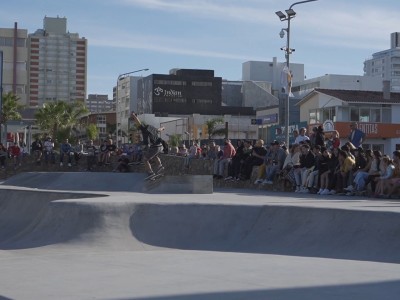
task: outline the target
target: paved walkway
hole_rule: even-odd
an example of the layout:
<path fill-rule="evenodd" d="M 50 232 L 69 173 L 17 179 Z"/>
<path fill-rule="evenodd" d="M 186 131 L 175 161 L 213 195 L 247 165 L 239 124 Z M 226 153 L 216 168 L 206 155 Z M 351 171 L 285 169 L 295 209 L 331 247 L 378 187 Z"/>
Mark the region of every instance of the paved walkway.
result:
<path fill-rule="evenodd" d="M 333 196 L 302 195 L 251 190 L 216 190 L 211 194 L 155 194 L 143 193 L 141 180 L 130 177 L 120 183 L 120 192 L 114 184 L 111 190 L 103 184 L 92 184 L 104 180 L 93 173 L 87 191 L 80 188 L 74 191 L 73 186 L 85 187 L 79 174 L 74 178 L 61 174 L 54 181 L 36 182 L 39 187 L 46 184 L 47 188 L 35 189 L 33 183 L 18 181 L 17 177 L 0 185 L 0 285 L 0 299 L 271 299 L 396 299 L 400 293 L 400 202 L 393 200 L 374 200 Z"/>

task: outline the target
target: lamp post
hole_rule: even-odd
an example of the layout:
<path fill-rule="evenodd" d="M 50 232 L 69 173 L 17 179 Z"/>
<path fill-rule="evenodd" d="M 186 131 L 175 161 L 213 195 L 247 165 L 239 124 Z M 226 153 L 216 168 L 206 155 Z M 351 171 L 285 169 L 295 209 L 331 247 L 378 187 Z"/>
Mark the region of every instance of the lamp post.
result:
<path fill-rule="evenodd" d="M 187 135 L 188 139 L 189 147 L 191 146 L 191 134 L 187 131 L 183 132 Z"/>
<path fill-rule="evenodd" d="M 119 93 L 119 81 L 128 75 L 139 72 L 143 71 L 147 71 L 150 69 L 146 68 L 145 69 L 141 69 L 125 73 L 119 75 L 117 80 L 116 91 L 116 144 L 118 148 L 119 134 Z"/>
<path fill-rule="evenodd" d="M 286 47 L 281 48 L 281 50 L 285 51 L 286 64 L 288 75 L 287 73 L 288 79 L 288 87 L 286 90 L 287 95 L 286 102 L 286 106 L 285 129 L 285 142 L 287 147 L 289 147 L 289 120 L 290 112 L 289 114 L 290 102 L 290 93 L 292 81 L 291 83 L 290 65 L 289 67 L 290 59 L 290 54 L 296 50 L 290 48 L 290 23 L 291 19 L 295 17 L 296 13 L 292 8 L 296 5 L 311 2 L 318 1 L 316 0 L 308 0 L 306 1 L 302 1 L 293 3 L 289 8 L 290 9 L 285 10 L 286 14 L 281 11 L 277 11 L 276 14 L 281 21 L 287 21 L 287 28 L 282 29 L 279 34 L 281 38 L 283 38 L 286 30 L 287 39 L 286 42 Z"/>

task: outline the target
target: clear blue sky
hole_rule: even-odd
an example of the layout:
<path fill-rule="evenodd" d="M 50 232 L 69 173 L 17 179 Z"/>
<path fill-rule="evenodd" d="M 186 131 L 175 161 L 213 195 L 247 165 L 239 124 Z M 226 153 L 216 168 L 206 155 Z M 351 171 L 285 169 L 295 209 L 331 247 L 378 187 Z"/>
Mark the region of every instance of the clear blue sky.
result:
<path fill-rule="evenodd" d="M 249 60 L 271 61 L 274 56 L 280 61 L 284 61 L 284 53 L 279 49 L 284 46 L 286 40 L 279 37 L 280 28 L 286 27 L 287 22 L 281 22 L 274 13 L 279 10 L 283 11 L 296 1 L 278 0 L 81 0 L 15 0 L 13 1 L 2 1 L 0 9 L 0 28 L 12 28 L 17 21 L 18 27 L 32 32 L 43 27 L 43 17 L 67 17 L 67 30 L 88 39 L 88 94 L 107 94 L 111 96 L 119 74 L 149 67 L 149 72 L 142 72 L 143 77 L 153 73 L 167 74 L 171 68 L 214 69 L 215 75 L 230 80 L 241 80 L 242 63 Z M 310 78 L 330 74 L 363 75 L 363 62 L 375 52 L 390 49 L 390 33 L 400 31 L 400 24 L 398 15 L 400 8 L 400 0 L 366 0 L 360 1 L 338 0 L 319 0 L 315 2 L 300 4 L 294 7 L 298 15 L 291 21 L 291 47 L 297 49 L 291 56 L 291 62 L 304 63 L 306 77 Z"/>

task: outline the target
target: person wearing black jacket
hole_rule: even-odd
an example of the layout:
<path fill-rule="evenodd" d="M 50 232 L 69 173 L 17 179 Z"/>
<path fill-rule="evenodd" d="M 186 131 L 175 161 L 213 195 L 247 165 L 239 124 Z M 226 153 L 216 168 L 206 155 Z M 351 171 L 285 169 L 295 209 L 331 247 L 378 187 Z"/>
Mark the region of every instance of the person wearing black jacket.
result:
<path fill-rule="evenodd" d="M 159 133 L 165 129 L 164 127 L 156 128 L 154 126 L 148 125 L 143 124 L 138 117 L 135 112 L 132 112 L 130 118 L 141 132 L 142 136 L 142 144 L 143 158 L 144 166 L 148 175 L 145 179 L 148 180 L 163 172 L 164 168 L 160 159 L 159 156 L 163 151 L 162 139 L 159 137 Z M 150 161 L 155 161 L 156 170 L 153 171 Z"/>
<path fill-rule="evenodd" d="M 32 143 L 31 147 L 32 151 L 35 156 L 37 162 L 40 162 L 42 157 L 43 151 L 43 145 L 40 139 L 36 138 L 34 142 Z"/>
<path fill-rule="evenodd" d="M 319 127 L 318 125 L 315 135 L 315 145 L 318 145 L 322 147 L 325 146 L 325 136 L 323 127 L 320 125 Z"/>
<path fill-rule="evenodd" d="M 264 142 L 262 139 L 258 139 L 252 149 L 251 154 L 243 162 L 239 177 L 240 180 L 249 180 L 254 166 L 260 166 L 264 161 L 265 155 L 267 154 L 267 150 L 264 146 Z"/>
<path fill-rule="evenodd" d="M 246 145 L 246 141 L 240 140 L 238 140 L 236 149 L 236 153 L 233 157 L 230 164 L 228 166 L 228 176 L 224 179 L 227 180 L 232 180 L 238 177 L 240 172 L 241 165 L 244 160 L 245 154 L 244 149 L 245 151 L 245 144 L 247 149 L 249 147 L 248 142 Z"/>
<path fill-rule="evenodd" d="M 315 158 L 314 154 L 310 151 L 310 146 L 307 144 L 303 144 L 301 147 L 302 154 L 300 156 L 300 167 L 296 169 L 295 169 L 294 173 L 296 182 L 296 188 L 295 192 L 300 192 L 304 193 L 309 191 L 308 190 L 305 185 L 308 176 L 310 172 L 314 169 L 315 165 Z"/>
<path fill-rule="evenodd" d="M 322 155 L 319 160 L 318 163 L 318 167 L 320 179 L 320 189 L 317 193 L 317 194 L 324 195 L 328 195 L 330 191 L 329 192 L 330 182 L 331 182 L 333 173 L 335 169 L 336 163 L 335 159 L 332 156 L 332 154 L 328 148 L 322 147 L 321 149 Z"/>

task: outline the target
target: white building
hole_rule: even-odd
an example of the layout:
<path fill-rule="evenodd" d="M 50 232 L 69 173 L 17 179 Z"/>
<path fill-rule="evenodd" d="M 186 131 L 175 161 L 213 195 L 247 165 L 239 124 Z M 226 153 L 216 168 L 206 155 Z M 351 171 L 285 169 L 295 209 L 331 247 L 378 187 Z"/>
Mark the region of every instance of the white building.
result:
<path fill-rule="evenodd" d="M 378 52 L 373 54 L 371 59 L 367 59 L 364 63 L 364 74 L 370 76 L 378 77 L 384 80 L 390 80 L 391 92 L 400 92 L 400 32 L 391 33 L 391 38 L 390 49 Z"/>
<path fill-rule="evenodd" d="M 316 88 L 342 90 L 348 90 L 371 91 L 382 91 L 383 87 L 383 79 L 379 77 L 367 76 L 351 75 L 326 74 L 326 75 L 309 79 L 299 82 L 294 83 L 292 88 L 292 92 L 295 96 L 300 98 L 306 95 L 314 89 Z"/>
<path fill-rule="evenodd" d="M 278 62 L 276 57 L 274 57 L 272 62 L 264 61 L 247 61 L 242 64 L 242 81 L 264 81 L 269 82 L 273 85 L 271 87 L 273 95 L 277 96 L 282 87 L 281 81 L 282 71 L 285 66 L 286 66 L 286 62 Z M 290 69 L 292 73 L 293 83 L 298 82 L 302 82 L 304 79 L 304 64 L 290 63 Z"/>
<path fill-rule="evenodd" d="M 43 29 L 39 29 L 34 33 L 29 35 L 29 64 L 28 68 L 29 80 L 29 99 L 28 103 L 30 107 L 40 107 L 44 102 L 57 101 L 75 102 L 76 100 L 83 101 L 86 99 L 87 82 L 87 40 L 84 38 L 80 38 L 78 33 L 71 33 L 67 32 L 67 18 L 55 18 L 45 17 Z"/>
<path fill-rule="evenodd" d="M 116 87 L 114 87 L 113 92 L 113 101 L 115 104 L 115 109 L 118 123 L 119 127 L 122 131 L 127 132 L 129 127 L 128 121 L 131 111 L 138 112 L 139 103 L 137 102 L 142 100 L 144 96 L 138 97 L 138 81 L 143 78 L 140 76 L 128 76 L 120 78 L 118 82 Z"/>
<path fill-rule="evenodd" d="M 395 93 L 371 91 L 345 90 L 321 89 L 315 89 L 301 100 L 298 104 L 300 107 L 300 121 L 307 122 L 310 132 L 314 126 L 329 124 L 329 131 L 338 130 L 341 139 L 342 145 L 347 142 L 350 131 L 349 126 L 351 122 L 356 122 L 359 129 L 366 133 L 366 139 L 362 146 L 367 149 L 378 150 L 391 156 L 393 150 L 400 149 L 400 93 Z"/>

